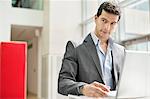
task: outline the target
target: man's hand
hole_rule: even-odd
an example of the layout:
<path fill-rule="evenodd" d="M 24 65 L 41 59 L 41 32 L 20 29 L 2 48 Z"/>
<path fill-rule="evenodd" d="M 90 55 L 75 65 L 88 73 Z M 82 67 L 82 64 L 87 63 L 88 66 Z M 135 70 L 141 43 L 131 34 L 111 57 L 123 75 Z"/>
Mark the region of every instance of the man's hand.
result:
<path fill-rule="evenodd" d="M 108 92 L 110 91 L 110 87 L 107 86 L 98 82 L 92 82 L 94 83 L 84 85 L 81 91 L 83 95 L 93 97 L 103 97 L 107 96 Z"/>

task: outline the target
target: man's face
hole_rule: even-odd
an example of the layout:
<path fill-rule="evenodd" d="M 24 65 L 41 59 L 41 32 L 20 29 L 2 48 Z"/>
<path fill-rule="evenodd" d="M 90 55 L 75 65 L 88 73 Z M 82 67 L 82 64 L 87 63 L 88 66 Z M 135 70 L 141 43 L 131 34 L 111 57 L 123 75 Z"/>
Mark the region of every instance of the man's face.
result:
<path fill-rule="evenodd" d="M 108 40 L 111 33 L 114 32 L 117 25 L 117 24 L 119 17 L 118 15 L 115 15 L 107 12 L 103 10 L 100 16 L 99 17 L 95 16 L 95 20 L 96 26 L 95 32 L 98 37 L 99 38 L 103 40 Z"/>

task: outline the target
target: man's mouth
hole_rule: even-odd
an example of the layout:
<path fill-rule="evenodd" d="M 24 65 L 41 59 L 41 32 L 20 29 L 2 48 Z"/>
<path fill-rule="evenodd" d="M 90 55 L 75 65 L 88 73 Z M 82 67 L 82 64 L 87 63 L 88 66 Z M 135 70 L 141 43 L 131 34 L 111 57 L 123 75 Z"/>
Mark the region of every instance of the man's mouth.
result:
<path fill-rule="evenodd" d="M 108 32 L 102 31 L 103 34 L 108 34 Z"/>

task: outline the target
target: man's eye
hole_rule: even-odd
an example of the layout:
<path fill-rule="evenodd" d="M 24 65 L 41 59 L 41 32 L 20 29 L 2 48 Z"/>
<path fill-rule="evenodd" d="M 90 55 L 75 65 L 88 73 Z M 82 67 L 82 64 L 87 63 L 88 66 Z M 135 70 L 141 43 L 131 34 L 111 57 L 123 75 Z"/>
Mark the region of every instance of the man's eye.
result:
<path fill-rule="evenodd" d="M 111 25 L 115 25 L 117 23 L 111 23 Z"/>
<path fill-rule="evenodd" d="M 106 23 L 106 20 L 103 19 L 102 22 Z"/>

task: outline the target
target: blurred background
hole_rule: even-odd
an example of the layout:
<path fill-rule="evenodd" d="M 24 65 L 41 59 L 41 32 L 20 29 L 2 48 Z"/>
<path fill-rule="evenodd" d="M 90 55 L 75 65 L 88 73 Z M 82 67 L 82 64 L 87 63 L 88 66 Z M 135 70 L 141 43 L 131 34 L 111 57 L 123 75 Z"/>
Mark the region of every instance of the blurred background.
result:
<path fill-rule="evenodd" d="M 0 0 L 0 17 L 1 15 L 0 22 L 0 41 L 22 41 L 27 42 L 28 46 L 27 61 L 27 90 L 28 99 L 65 99 L 67 98 L 57 93 L 57 84 L 58 74 L 61 67 L 61 60 L 63 56 L 65 49 L 66 41 L 71 40 L 79 44 L 81 43 L 87 34 L 94 30 L 94 20 L 93 16 L 95 15 L 100 4 L 107 0 Z M 122 10 L 122 16 L 117 29 L 112 35 L 113 39 L 117 42 L 121 44 L 126 47 L 126 49 L 132 50 L 145 51 L 150 51 L 150 0 L 108 0 L 116 2 L 121 6 Z"/>

